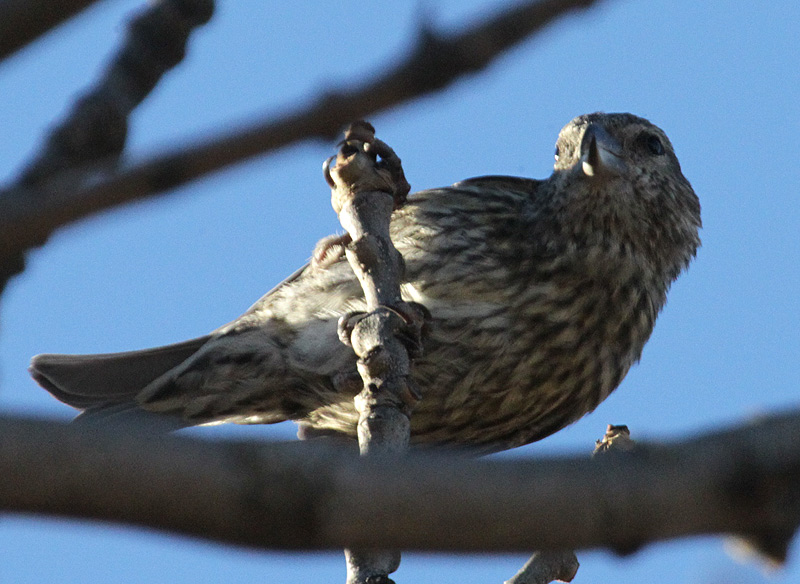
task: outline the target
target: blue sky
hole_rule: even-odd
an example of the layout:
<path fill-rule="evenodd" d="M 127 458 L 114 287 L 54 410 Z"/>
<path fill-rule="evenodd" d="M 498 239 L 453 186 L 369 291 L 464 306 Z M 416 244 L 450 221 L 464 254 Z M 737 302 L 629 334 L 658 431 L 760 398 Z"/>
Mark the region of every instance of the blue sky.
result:
<path fill-rule="evenodd" d="M 371 118 L 381 138 L 396 148 L 414 190 L 448 184 L 470 176 L 495 173 L 543 177 L 550 174 L 557 131 L 575 115 L 595 111 L 628 111 L 649 118 L 668 133 L 703 206 L 703 246 L 688 273 L 675 284 L 641 362 L 597 412 L 545 441 L 517 450 L 523 455 L 589 451 L 608 423 L 627 423 L 638 439 L 663 440 L 737 422 L 795 404 L 800 374 L 800 243 L 800 176 L 798 172 L 800 5 L 794 0 L 697 2 L 689 0 L 609 0 L 593 10 L 563 20 L 499 60 L 489 69 L 439 93 Z M 44 248 L 31 254 L 27 271 L 11 283 L 0 303 L 0 409 L 66 420 L 74 415 L 26 377 L 29 356 L 41 352 L 100 352 L 148 347 L 198 336 L 231 319 L 306 260 L 317 240 L 339 228 L 320 169 L 333 144 L 304 143 L 218 174 L 164 198 L 103 214 L 57 233 Z M 480 0 L 364 2 L 340 1 L 321 10 L 318 2 L 277 3 L 240 0 L 220 3 L 214 19 L 192 39 L 187 60 L 171 73 L 132 117 L 129 155 L 132 159 L 261 115 L 296 108 L 318 91 L 360 82 L 387 66 L 407 48 L 423 15 L 440 27 L 455 28 L 507 2 Z M 48 519 L 5 517 L 0 522 L 0 580 L 11 582 L 198 582 L 236 578 L 236 582 L 344 580 L 342 554 L 259 553 L 125 528 Z M 121 0 L 102 3 L 0 66 L 0 181 L 8 181 L 35 149 L 47 127 L 62 116 L 76 94 L 93 81 L 123 34 L 125 19 L 144 2 Z M 576 582 L 627 582 L 711 584 L 763 582 L 764 576 L 756 564 L 740 564 L 725 553 L 721 538 L 698 538 L 651 546 L 624 560 L 605 552 L 583 552 Z M 462 556 L 406 554 L 396 578 L 400 582 L 502 582 L 523 565 L 524 556 Z M 206 429 L 205 435 L 291 437 L 295 429 L 286 425 L 266 428 Z M 800 582 L 800 557 L 795 557 L 775 582 Z"/>

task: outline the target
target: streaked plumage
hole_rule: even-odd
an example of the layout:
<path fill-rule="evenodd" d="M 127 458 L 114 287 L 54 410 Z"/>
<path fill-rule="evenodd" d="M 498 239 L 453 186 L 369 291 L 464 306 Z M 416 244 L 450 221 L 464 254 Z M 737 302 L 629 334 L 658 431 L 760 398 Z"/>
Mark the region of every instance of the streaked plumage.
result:
<path fill-rule="evenodd" d="M 414 362 L 413 374 L 424 395 L 412 416 L 412 442 L 468 445 L 485 452 L 514 447 L 545 437 L 594 409 L 615 388 L 640 355 L 671 284 L 690 261 L 699 245 L 700 206 L 664 132 L 643 119 L 627 114 L 592 114 L 574 119 L 560 132 L 554 175 L 543 181 L 511 177 L 482 177 L 414 194 L 392 219 L 392 238 L 407 263 L 404 299 L 424 304 L 432 315 L 422 357 Z M 120 418 L 142 410 L 170 415 L 176 426 L 213 422 L 270 423 L 293 419 L 314 430 L 354 435 L 357 416 L 351 399 L 361 389 L 352 350 L 338 342 L 335 323 L 344 312 L 364 309 L 359 286 L 345 259 L 324 267 L 309 265 L 262 298 L 240 318 L 205 337 L 170 347 L 104 356 L 39 355 L 32 360 L 31 374 L 58 399 L 86 411 L 89 418 Z"/>

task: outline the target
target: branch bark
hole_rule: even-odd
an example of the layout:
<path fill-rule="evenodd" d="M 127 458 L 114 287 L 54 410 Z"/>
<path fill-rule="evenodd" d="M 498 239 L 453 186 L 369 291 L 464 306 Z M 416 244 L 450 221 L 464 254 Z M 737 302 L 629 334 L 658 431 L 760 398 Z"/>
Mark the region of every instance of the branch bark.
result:
<path fill-rule="evenodd" d="M 404 261 L 390 239 L 390 223 L 393 210 L 403 204 L 410 189 L 403 172 L 400 160 L 389 147 L 374 136 L 374 128 L 366 122 L 356 122 L 347 129 L 333 168 L 330 159 L 324 164 L 325 176 L 332 189 L 332 205 L 348 235 L 349 242 L 345 249 L 348 261 L 363 289 L 368 313 L 347 315 L 340 320 L 339 338 L 354 350 L 359 359 L 358 366 L 364 388 L 354 400 L 359 414 L 358 439 L 361 455 L 401 453 L 407 450 L 410 439 L 410 414 L 419 397 L 410 377 L 411 357 L 405 343 L 412 342 L 419 353 L 422 317 L 402 301 L 400 287 L 404 271 Z M 347 550 L 346 554 L 348 570 L 347 584 L 389 582 L 388 575 L 396 570 L 400 561 L 400 552 Z M 315 255 L 327 255 L 318 249 Z"/>
<path fill-rule="evenodd" d="M 1 0 L 0 5 L 0 62 L 61 23 L 68 20 L 98 0 L 61 0 L 57 3 L 50 0 Z"/>
<path fill-rule="evenodd" d="M 402 339 L 413 339 L 414 346 L 418 348 L 422 319 L 401 299 L 400 286 L 404 271 L 404 260 L 392 243 L 389 230 L 392 211 L 404 203 L 410 187 L 405 179 L 399 159 L 388 146 L 375 138 L 372 126 L 364 122 L 357 122 L 347 130 L 334 166 L 326 162 L 325 175 L 332 189 L 332 205 L 348 235 L 349 243 L 345 248 L 347 259 L 363 289 L 368 313 L 348 314 L 339 321 L 339 338 L 354 350 L 359 359 L 358 368 L 365 388 L 355 400 L 360 416 L 358 430 L 359 443 L 362 454 L 400 453 L 407 449 L 410 435 L 409 416 L 419 396 L 410 379 L 410 355 Z"/>
<path fill-rule="evenodd" d="M 245 442 L 212 442 L 176 437 L 156 439 L 117 429 L 107 431 L 7 417 L 0 420 L 0 509 L 8 512 L 45 514 L 118 522 L 258 548 L 289 549 L 375 548 L 444 551 L 520 551 L 532 546 L 544 550 L 606 547 L 627 554 L 650 542 L 691 535 L 721 533 L 742 535 L 768 557 L 781 563 L 800 518 L 800 413 L 796 411 L 664 446 L 638 443 L 635 452 L 593 460 L 583 457 L 536 460 L 472 460 L 443 455 L 391 457 L 355 457 L 328 444 L 298 443 L 280 445 Z"/>

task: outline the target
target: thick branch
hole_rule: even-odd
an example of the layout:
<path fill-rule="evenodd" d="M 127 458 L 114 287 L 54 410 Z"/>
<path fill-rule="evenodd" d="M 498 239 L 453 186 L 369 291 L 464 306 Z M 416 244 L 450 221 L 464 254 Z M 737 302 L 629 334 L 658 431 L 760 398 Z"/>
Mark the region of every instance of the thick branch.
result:
<path fill-rule="evenodd" d="M 150 197 L 227 166 L 305 139 L 334 137 L 345 124 L 439 89 L 458 78 L 487 65 L 514 43 L 539 30 L 557 18 L 575 9 L 588 7 L 598 0 L 547 0 L 523 4 L 457 35 L 439 38 L 430 32 L 422 35 L 420 43 L 407 59 L 384 75 L 349 92 L 329 92 L 310 105 L 282 118 L 269 117 L 232 133 L 225 133 L 203 142 L 173 150 L 130 167 L 106 174 L 109 164 L 105 162 L 98 165 L 101 172 L 85 172 L 92 179 L 88 184 L 73 173 L 57 177 L 34 192 L 18 186 L 0 193 L 0 249 L 5 257 L 0 257 L 0 264 L 7 258 L 40 244 L 57 228 L 84 217 L 116 206 Z"/>
<path fill-rule="evenodd" d="M 632 552 L 645 543 L 688 535 L 720 533 L 742 534 L 772 558 L 781 561 L 800 518 L 800 412 L 794 412 L 667 446 L 638 444 L 635 452 L 593 460 L 581 457 L 539 460 L 467 460 L 444 456 L 356 457 L 320 444 L 213 443 L 178 437 L 154 439 L 116 430 L 90 432 L 80 427 L 10 418 L 0 419 L 0 510 L 47 514 L 121 522 L 259 548 L 314 549 L 346 547 L 454 551 L 520 551 L 526 548 L 557 549 L 608 547 L 620 552 Z"/>
<path fill-rule="evenodd" d="M 72 17 L 98 0 L 61 0 L 57 2 L 50 0 L 1 0 L 0 5 L 0 62 L 4 59 L 66 20 Z"/>

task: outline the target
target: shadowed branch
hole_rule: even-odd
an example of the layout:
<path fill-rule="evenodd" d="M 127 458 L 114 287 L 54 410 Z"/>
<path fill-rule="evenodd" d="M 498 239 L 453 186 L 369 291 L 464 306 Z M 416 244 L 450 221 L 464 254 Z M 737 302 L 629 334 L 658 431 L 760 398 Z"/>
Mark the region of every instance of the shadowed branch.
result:
<path fill-rule="evenodd" d="M 0 5 L 0 62 L 61 23 L 68 20 L 98 0 L 61 0 L 57 2 L 50 0 L 1 0 Z"/>
<path fill-rule="evenodd" d="M 348 123 L 441 89 L 455 80 L 487 66 L 503 52 L 567 13 L 593 5 L 599 0 L 538 0 L 511 8 L 457 34 L 443 36 L 426 29 L 407 58 L 394 67 L 379 69 L 387 72 L 361 86 L 347 91 L 329 92 L 317 98 L 311 105 L 279 118 L 270 116 L 233 131 L 222 133 L 208 140 L 169 151 L 132 165 L 109 172 L 109 161 L 102 161 L 95 166 L 50 177 L 34 188 L 16 185 L 0 192 L 0 264 L 45 241 L 54 230 L 79 219 L 119 205 L 151 197 L 224 167 L 302 140 L 317 138 L 331 139 Z"/>
<path fill-rule="evenodd" d="M 0 291 L 10 277 L 24 268 L 23 254 L 32 247 L 42 244 L 56 227 L 86 214 L 91 209 L 95 212 L 121 198 L 108 190 L 102 205 L 97 195 L 85 192 L 87 185 L 98 185 L 97 179 L 104 173 L 113 172 L 126 143 L 128 118 L 132 111 L 152 90 L 166 71 L 178 64 L 184 56 L 189 35 L 193 28 L 207 22 L 213 13 L 213 0 L 160 0 L 131 20 L 126 38 L 98 83 L 76 101 L 66 119 L 52 129 L 40 152 L 26 165 L 15 187 L 0 192 Z M 14 12 L 11 5 L 0 5 L 0 18 L 5 10 Z"/>
<path fill-rule="evenodd" d="M 544 550 L 606 547 L 621 553 L 631 553 L 650 542 L 698 534 L 734 534 L 743 536 L 767 557 L 782 563 L 800 518 L 800 412 L 796 411 L 668 445 L 638 444 L 634 452 L 592 460 L 585 456 L 540 460 L 472 460 L 451 456 L 356 457 L 350 452 L 315 443 L 268 444 L 252 442 L 212 442 L 176 437 L 154 439 L 116 429 L 89 431 L 73 426 L 5 417 L 0 422 L 0 509 L 8 512 L 45 514 L 116 522 L 258 548 L 287 549 L 327 549 L 347 547 L 444 551 L 519 551 L 532 547 Z"/>

